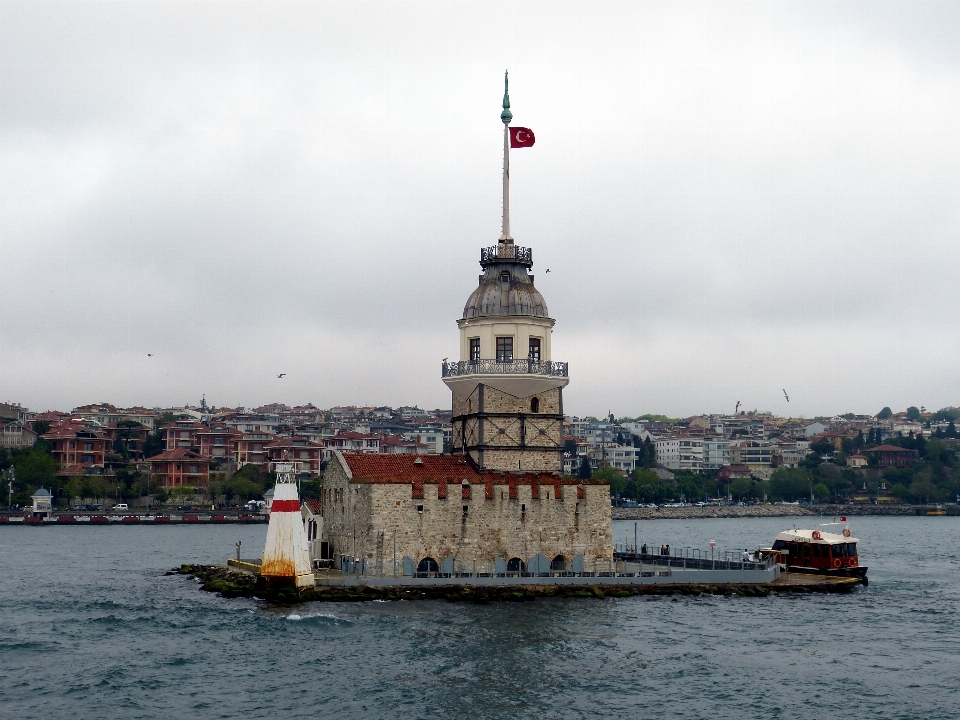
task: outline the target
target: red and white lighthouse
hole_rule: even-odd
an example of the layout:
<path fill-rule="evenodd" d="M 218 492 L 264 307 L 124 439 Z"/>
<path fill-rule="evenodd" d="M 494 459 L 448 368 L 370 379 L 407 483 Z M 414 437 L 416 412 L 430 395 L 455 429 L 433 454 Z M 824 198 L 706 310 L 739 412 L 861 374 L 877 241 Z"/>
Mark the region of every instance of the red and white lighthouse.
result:
<path fill-rule="evenodd" d="M 275 467 L 277 477 L 264 551 L 259 574 L 274 588 L 286 586 L 298 589 L 313 587 L 315 583 L 313 571 L 310 564 L 308 546 L 302 518 L 295 476 L 295 462 L 276 462 Z"/>

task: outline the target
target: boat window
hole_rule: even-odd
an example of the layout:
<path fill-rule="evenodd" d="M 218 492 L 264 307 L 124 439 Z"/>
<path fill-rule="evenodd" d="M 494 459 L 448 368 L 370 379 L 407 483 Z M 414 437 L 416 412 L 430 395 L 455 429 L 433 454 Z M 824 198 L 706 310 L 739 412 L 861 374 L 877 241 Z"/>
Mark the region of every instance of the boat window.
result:
<path fill-rule="evenodd" d="M 837 558 L 841 558 L 843 555 L 844 544 L 838 544 L 831 546 L 832 550 L 832 557 Z"/>
<path fill-rule="evenodd" d="M 782 550 L 787 547 L 786 546 L 786 542 L 781 540 L 776 540 L 773 545 L 772 549 L 777 550 Z"/>
<path fill-rule="evenodd" d="M 803 553 L 805 557 L 810 557 L 811 553 L 810 546 L 809 544 L 804 544 L 803 547 Z"/>
<path fill-rule="evenodd" d="M 847 543 L 846 545 L 847 551 L 847 555 L 853 557 L 857 555 L 856 543 Z"/>

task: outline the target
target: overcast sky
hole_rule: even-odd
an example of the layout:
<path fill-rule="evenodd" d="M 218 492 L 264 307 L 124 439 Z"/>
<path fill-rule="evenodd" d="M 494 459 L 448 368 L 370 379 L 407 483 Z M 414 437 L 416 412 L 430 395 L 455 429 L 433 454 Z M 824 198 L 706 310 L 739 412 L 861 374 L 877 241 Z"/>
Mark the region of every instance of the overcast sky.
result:
<path fill-rule="evenodd" d="M 503 70 L 509 67 L 514 124 L 534 129 L 537 146 L 512 154 L 512 235 L 534 251 L 536 281 L 555 320 L 554 359 L 571 362 L 564 409 L 572 414 L 733 412 L 735 404 L 793 416 L 960 403 L 960 2 L 467 3 L 49 2 L 0 3 L 0 398 L 41 410 L 99 401 L 150 406 L 195 403 L 254 406 L 265 402 L 450 406 L 439 362 L 458 353 L 457 319 L 477 281 L 479 250 L 499 237 Z"/>

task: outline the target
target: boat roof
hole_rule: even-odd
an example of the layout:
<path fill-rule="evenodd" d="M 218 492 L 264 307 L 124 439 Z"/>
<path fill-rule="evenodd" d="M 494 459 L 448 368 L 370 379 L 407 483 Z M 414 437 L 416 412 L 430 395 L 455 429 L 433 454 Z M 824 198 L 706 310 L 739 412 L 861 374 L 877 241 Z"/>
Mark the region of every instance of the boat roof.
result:
<path fill-rule="evenodd" d="M 841 531 L 836 533 L 823 530 L 820 530 L 821 535 L 820 539 L 815 540 L 812 536 L 814 529 L 792 529 L 782 532 L 776 536 L 776 540 L 790 542 L 805 542 L 825 544 L 833 544 L 853 542 L 858 542 L 858 539 L 852 536 L 848 537 L 844 536 Z"/>

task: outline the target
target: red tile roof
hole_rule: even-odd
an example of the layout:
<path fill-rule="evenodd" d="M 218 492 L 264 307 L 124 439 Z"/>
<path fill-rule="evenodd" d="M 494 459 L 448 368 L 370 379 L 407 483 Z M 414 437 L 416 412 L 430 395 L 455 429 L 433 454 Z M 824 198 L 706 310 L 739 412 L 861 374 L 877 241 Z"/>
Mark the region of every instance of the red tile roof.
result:
<path fill-rule="evenodd" d="M 204 458 L 198 454 L 186 448 L 176 448 L 148 458 L 149 461 L 170 461 L 191 460 L 195 459 L 209 462 L 209 458 Z"/>
<path fill-rule="evenodd" d="M 490 480 L 498 484 L 505 484 L 509 479 L 525 485 L 535 482 L 546 485 L 554 484 L 559 480 L 565 485 L 587 484 L 592 485 L 607 484 L 602 480 L 582 480 L 575 478 L 562 478 L 557 474 L 545 472 L 526 472 L 478 471 L 461 455 L 366 454 L 342 453 L 343 457 L 348 465 L 353 476 L 353 482 L 368 483 L 411 483 L 418 481 L 430 484 L 443 480 L 459 483 L 463 481 L 480 484 Z"/>
<path fill-rule="evenodd" d="M 884 444 L 876 447 L 862 450 L 864 453 L 877 452 L 890 452 L 913 453 L 916 451 L 896 446 Z"/>
<path fill-rule="evenodd" d="M 307 506 L 311 512 L 315 515 L 320 515 L 322 507 L 320 501 L 316 500 L 305 500 L 303 504 Z"/>

